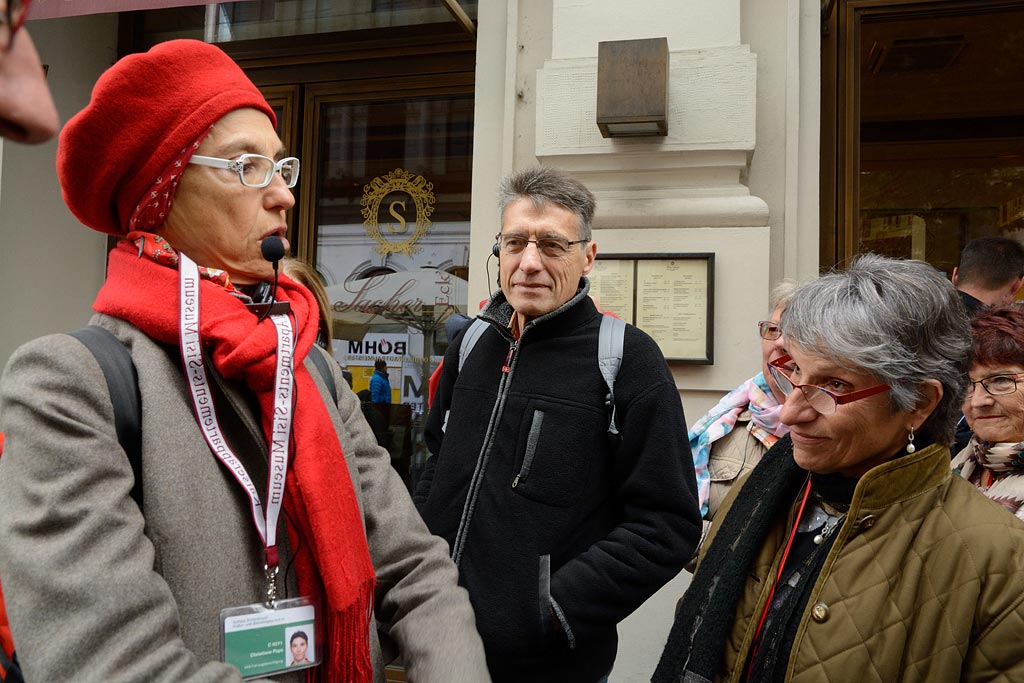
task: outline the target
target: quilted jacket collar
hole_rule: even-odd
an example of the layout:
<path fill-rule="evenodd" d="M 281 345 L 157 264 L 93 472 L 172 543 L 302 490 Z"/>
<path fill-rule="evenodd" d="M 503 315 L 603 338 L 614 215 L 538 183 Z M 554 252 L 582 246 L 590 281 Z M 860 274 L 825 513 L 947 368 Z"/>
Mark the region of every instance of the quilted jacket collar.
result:
<path fill-rule="evenodd" d="M 924 492 L 938 487 L 949 480 L 951 476 L 949 449 L 945 446 L 933 444 L 914 453 L 893 459 L 868 471 L 859 481 L 854 494 L 851 509 L 880 509 L 912 498 Z"/>

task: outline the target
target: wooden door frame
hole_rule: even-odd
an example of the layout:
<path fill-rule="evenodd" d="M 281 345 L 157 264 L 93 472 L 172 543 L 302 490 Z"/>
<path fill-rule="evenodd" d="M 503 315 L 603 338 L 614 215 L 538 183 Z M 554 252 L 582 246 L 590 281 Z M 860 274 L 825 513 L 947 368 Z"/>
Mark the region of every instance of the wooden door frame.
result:
<path fill-rule="evenodd" d="M 856 200 L 859 188 L 860 148 L 860 53 L 861 23 L 868 17 L 933 16 L 967 13 L 1004 7 L 1019 7 L 1019 0 L 837 0 L 829 2 L 822 2 L 828 13 L 823 19 L 821 50 L 821 120 L 819 257 L 821 269 L 844 264 L 854 255 L 856 230 L 858 223 Z"/>

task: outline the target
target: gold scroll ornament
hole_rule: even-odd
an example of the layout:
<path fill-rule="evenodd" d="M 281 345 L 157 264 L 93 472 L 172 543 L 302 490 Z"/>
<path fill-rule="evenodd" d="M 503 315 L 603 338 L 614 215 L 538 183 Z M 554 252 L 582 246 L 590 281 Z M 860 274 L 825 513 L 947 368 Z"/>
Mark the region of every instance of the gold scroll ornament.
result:
<path fill-rule="evenodd" d="M 433 185 L 421 176 L 414 174 L 399 168 L 383 176 L 375 177 L 370 183 L 364 186 L 364 194 L 360 201 L 366 234 L 378 242 L 376 250 L 385 256 L 391 253 L 400 253 L 410 256 L 419 249 L 415 243 L 426 235 L 431 224 L 429 218 L 434 209 L 435 196 L 432 191 Z M 410 234 L 405 218 L 397 209 L 405 209 L 405 200 L 396 200 L 388 204 L 388 213 L 398 221 L 398 227 L 387 223 L 387 233 L 407 236 L 403 241 L 390 241 L 382 232 L 378 218 L 381 204 L 386 197 L 395 192 L 406 193 L 413 201 L 416 208 L 416 222 Z"/>

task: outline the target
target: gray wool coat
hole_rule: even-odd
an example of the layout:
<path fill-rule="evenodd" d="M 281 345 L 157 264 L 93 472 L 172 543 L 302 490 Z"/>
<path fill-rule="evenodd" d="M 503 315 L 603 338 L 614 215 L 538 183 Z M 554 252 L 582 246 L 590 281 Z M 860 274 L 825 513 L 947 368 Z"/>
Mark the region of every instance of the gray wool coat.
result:
<path fill-rule="evenodd" d="M 7 439 L 0 465 L 0 580 L 17 649 L 28 683 L 71 681 L 207 682 L 241 680 L 237 668 L 219 662 L 221 609 L 258 602 L 263 593 L 262 546 L 251 519 L 247 497 L 207 447 L 193 415 L 177 347 L 162 346 L 125 321 L 98 314 L 92 321 L 112 331 L 129 348 L 138 372 L 141 398 L 144 516 L 130 496 L 134 474 L 115 434 L 112 405 L 102 372 L 92 354 L 70 335 L 51 335 L 26 344 L 12 356 L 0 382 L 0 427 Z M 445 542 L 427 532 L 402 482 L 362 416 L 359 401 L 332 362 L 338 401 L 335 410 L 320 373 L 305 360 L 334 421 L 358 497 L 377 581 L 375 613 L 382 636 L 371 626 L 375 680 L 384 681 L 381 641 L 397 645 L 411 681 L 486 681 L 490 680 L 467 593 L 461 588 Z M 216 406 L 223 431 L 261 492 L 265 491 L 267 451 L 252 397 L 239 385 L 216 377 Z M 279 584 L 291 598 L 298 594 L 293 570 Z M 282 523 L 282 575 L 292 558 Z M 303 674 L 290 674 L 276 680 L 305 680 Z"/>

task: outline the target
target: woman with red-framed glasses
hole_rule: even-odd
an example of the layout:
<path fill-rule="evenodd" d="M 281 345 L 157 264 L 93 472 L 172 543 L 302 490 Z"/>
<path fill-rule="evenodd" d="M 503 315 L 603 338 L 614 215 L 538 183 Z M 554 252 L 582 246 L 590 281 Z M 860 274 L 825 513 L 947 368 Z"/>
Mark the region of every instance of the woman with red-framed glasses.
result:
<path fill-rule="evenodd" d="M 787 354 L 770 362 L 768 372 L 785 397 L 779 417 L 790 429 L 725 499 L 699 555 L 697 572 L 677 611 L 674 625 L 652 681 L 895 681 L 948 682 L 1024 679 L 1024 523 L 994 505 L 948 467 L 949 450 L 971 356 L 969 324 L 962 302 L 942 273 L 925 263 L 864 254 L 844 272 L 833 272 L 798 288 L 781 318 Z"/>
<path fill-rule="evenodd" d="M 39 56 L 28 33 L 23 27 L 30 4 L 30 0 L 0 0 L 0 81 L 0 136 L 22 143 L 38 143 L 50 139 L 57 131 L 59 122 Z"/>

